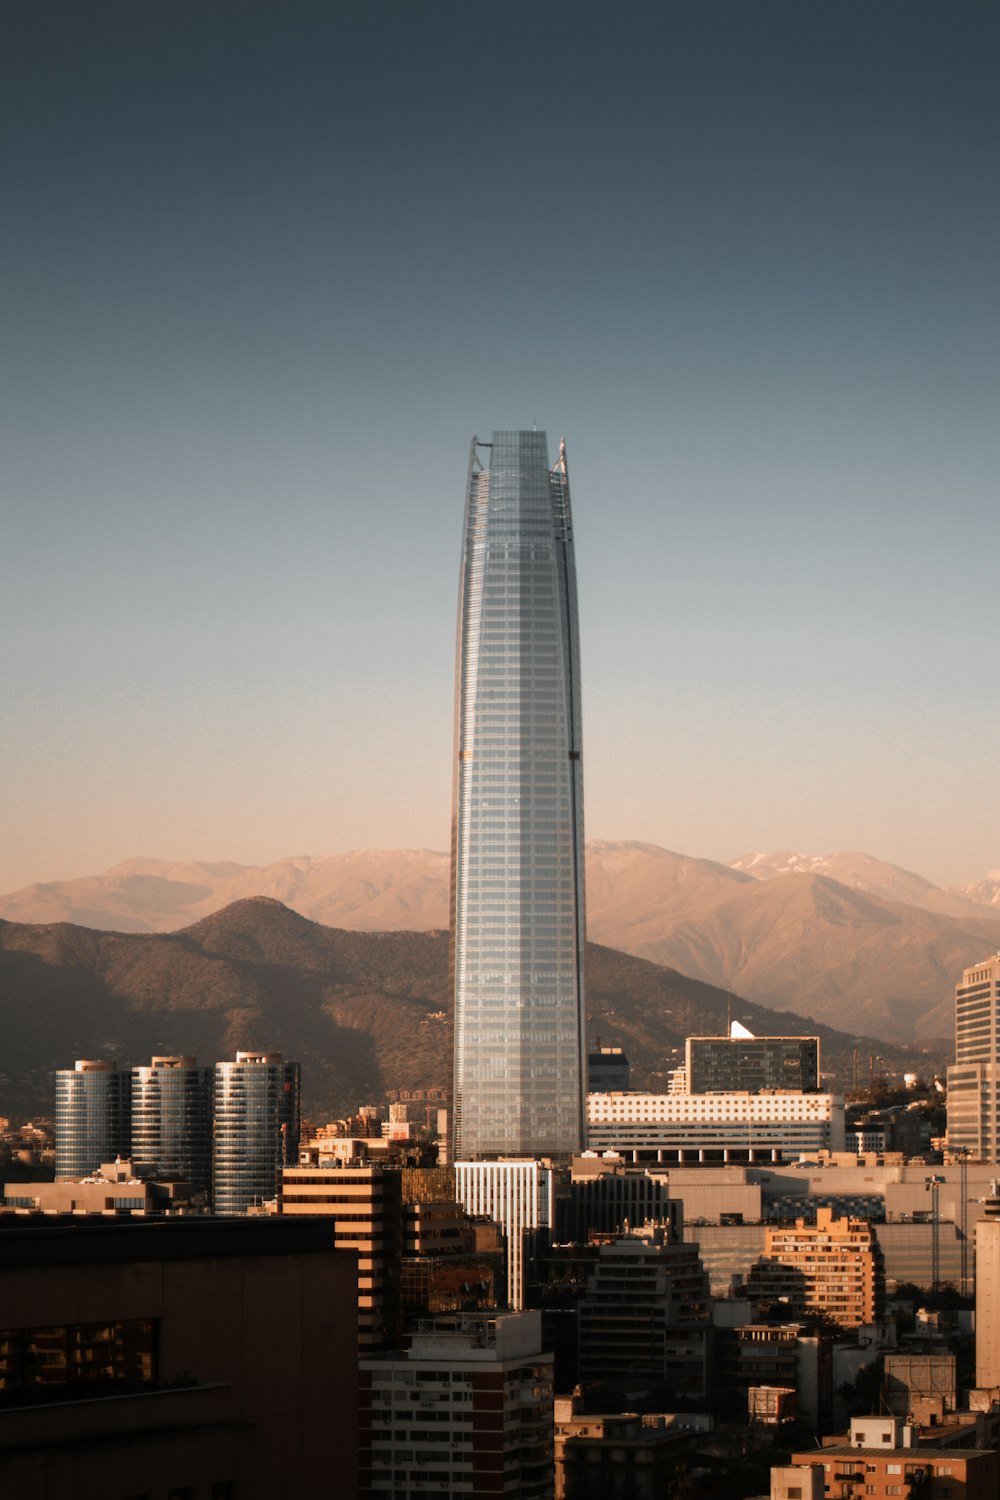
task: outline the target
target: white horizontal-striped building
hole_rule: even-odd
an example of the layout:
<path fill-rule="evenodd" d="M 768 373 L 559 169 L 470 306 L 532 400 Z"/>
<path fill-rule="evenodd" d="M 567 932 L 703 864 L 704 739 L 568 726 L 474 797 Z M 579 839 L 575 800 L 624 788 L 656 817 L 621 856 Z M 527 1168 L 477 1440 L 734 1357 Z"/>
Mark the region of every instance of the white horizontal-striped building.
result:
<path fill-rule="evenodd" d="M 634 1160 L 692 1162 L 711 1160 L 776 1161 L 822 1150 L 843 1151 L 845 1136 L 843 1097 L 824 1093 L 776 1092 L 772 1093 L 658 1094 L 624 1093 L 590 1093 L 587 1103 L 589 1149 L 597 1151 L 614 1151 Z"/>

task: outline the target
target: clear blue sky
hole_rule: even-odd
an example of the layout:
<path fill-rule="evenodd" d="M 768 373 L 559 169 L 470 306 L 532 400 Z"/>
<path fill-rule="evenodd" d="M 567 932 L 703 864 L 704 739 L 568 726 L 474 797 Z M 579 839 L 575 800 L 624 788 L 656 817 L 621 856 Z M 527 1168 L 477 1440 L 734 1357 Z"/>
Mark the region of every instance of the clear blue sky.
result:
<path fill-rule="evenodd" d="M 0 591 L 2 888 L 96 871 L 133 854 L 258 861 L 359 847 L 448 846 L 455 603 L 468 438 L 496 427 L 537 424 L 568 443 L 581 591 L 588 834 L 648 840 L 715 859 L 763 849 L 863 849 L 950 884 L 1000 865 L 996 635 L 1000 197 L 1000 12 L 995 4 L 885 0 L 652 3 L 220 3 L 8 4 L 0 18 L 0 169 L 4 221 L 0 301 Z"/>

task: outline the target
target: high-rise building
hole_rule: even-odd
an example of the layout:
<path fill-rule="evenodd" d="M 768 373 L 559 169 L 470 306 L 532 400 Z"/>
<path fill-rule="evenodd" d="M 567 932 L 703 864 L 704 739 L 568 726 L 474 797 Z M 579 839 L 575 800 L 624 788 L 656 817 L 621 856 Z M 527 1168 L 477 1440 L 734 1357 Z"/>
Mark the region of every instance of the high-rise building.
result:
<path fill-rule="evenodd" d="M 881 1315 L 885 1287 L 884 1266 L 877 1235 L 869 1221 L 837 1217 L 829 1207 L 818 1207 L 814 1226 L 799 1218 L 794 1226 L 767 1227 L 764 1254 L 752 1267 L 749 1279 L 750 1296 L 784 1302 L 793 1316 L 816 1310 L 828 1315 L 846 1329 L 874 1322 Z"/>
<path fill-rule="evenodd" d="M 1000 1162 L 1000 953 L 988 960 L 964 970 L 961 982 L 956 989 L 956 1062 L 948 1070 L 948 1144 L 952 1151 L 963 1153 L 968 1159 L 992 1163 Z"/>
<path fill-rule="evenodd" d="M 461 1314 L 427 1319 L 404 1352 L 360 1359 L 360 1495 L 363 1500 L 391 1500 L 428 1495 L 456 1497 L 507 1497 L 511 1500 L 549 1500 L 553 1492 L 553 1360 L 543 1347 L 541 1313 L 535 1311 L 503 1314 Z"/>
<path fill-rule="evenodd" d="M 213 1207 L 217 1214 L 239 1214 L 276 1196 L 281 1168 L 298 1159 L 300 1111 L 300 1071 L 298 1063 L 286 1062 L 280 1053 L 237 1052 L 235 1062 L 217 1062 L 214 1071 Z"/>
<path fill-rule="evenodd" d="M 352 1163 L 345 1165 L 322 1155 L 317 1148 L 304 1150 L 299 1164 L 282 1170 L 281 1215 L 330 1216 L 338 1248 L 354 1250 L 358 1257 L 358 1341 L 362 1353 L 397 1345 L 399 1337 L 399 1298 L 400 1266 L 403 1244 L 402 1172 L 387 1166 Z"/>
<path fill-rule="evenodd" d="M 498 430 L 490 443 L 472 441 L 458 617 L 452 871 L 452 962 L 455 998 L 454 1159 L 574 1153 L 583 1141 L 585 1058 L 583 994 L 584 907 L 580 681 L 575 569 L 565 446 L 550 470 L 544 432 Z"/>
<path fill-rule="evenodd" d="M 1000 1389 L 1000 1217 L 991 1216 L 981 1220 L 976 1227 L 976 1383 L 979 1388 L 995 1390 Z"/>
<path fill-rule="evenodd" d="M 688 1037 L 686 1041 L 686 1080 L 688 1093 L 695 1094 L 730 1092 L 758 1093 L 780 1091 L 807 1092 L 819 1089 L 819 1039 L 815 1037 L 794 1037 L 754 1036 L 741 1027 L 737 1033 L 734 1025 L 732 1036 Z"/>
<path fill-rule="evenodd" d="M 57 1178 L 82 1178 L 95 1171 L 100 1164 L 119 1156 L 128 1157 L 130 1150 L 130 1073 L 119 1070 L 113 1060 L 77 1060 L 73 1069 L 56 1069 L 55 1130 Z"/>
<path fill-rule="evenodd" d="M 680 1396 L 699 1396 L 706 1391 L 709 1328 L 707 1316 L 709 1287 L 696 1242 L 671 1242 L 663 1229 L 642 1229 L 601 1245 L 585 1296 L 578 1306 L 579 1377 L 584 1384 L 625 1375 L 640 1375 L 657 1382 L 667 1382 Z"/>
<path fill-rule="evenodd" d="M 137 1066 L 132 1069 L 132 1103 L 131 1156 L 138 1169 L 151 1176 L 179 1177 L 191 1183 L 193 1188 L 206 1194 L 210 1193 L 212 1154 L 212 1074 L 209 1068 L 198 1068 L 195 1057 L 173 1056 L 154 1056 L 149 1066 Z"/>
<path fill-rule="evenodd" d="M 455 1163 L 455 1195 L 469 1216 L 489 1218 L 499 1226 L 505 1236 L 507 1255 L 507 1301 L 511 1310 L 525 1308 L 533 1254 L 552 1228 L 555 1217 L 556 1176 L 552 1167 L 530 1158 L 489 1162 Z"/>

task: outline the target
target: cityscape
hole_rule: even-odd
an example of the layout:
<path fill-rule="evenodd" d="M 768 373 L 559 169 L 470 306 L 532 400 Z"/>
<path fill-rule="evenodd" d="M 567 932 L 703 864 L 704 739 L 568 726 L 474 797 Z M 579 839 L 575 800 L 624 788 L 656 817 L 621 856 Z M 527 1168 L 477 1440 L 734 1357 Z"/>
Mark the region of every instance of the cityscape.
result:
<path fill-rule="evenodd" d="M 764 197 L 821 159 L 830 186 L 891 146 L 949 202 L 962 143 L 982 161 L 1000 142 L 986 13 L 948 24 L 931 4 L 803 18 L 776 0 L 702 16 L 640 3 L 617 32 L 590 2 L 571 8 L 314 7 L 295 0 L 282 17 L 265 5 L 18 18 L 8 31 L 19 205 L 13 260 L 37 329 L 11 321 L 24 380 L 10 409 L 13 480 L 9 894 L 0 896 L 0 1493 L 15 1500 L 421 1500 L 427 1496 L 545 1500 L 994 1500 L 1000 1492 L 1000 885 L 995 801 L 976 612 L 929 635 L 903 583 L 965 566 L 970 601 L 988 574 L 990 530 L 968 551 L 926 523 L 955 433 L 911 421 L 915 460 L 880 453 L 861 413 L 819 402 L 815 428 L 857 443 L 845 546 L 804 552 L 773 460 L 744 460 L 771 564 L 757 574 L 742 506 L 659 530 L 684 446 L 710 471 L 669 361 L 661 398 L 677 412 L 644 436 L 612 386 L 649 357 L 638 302 L 685 271 L 695 298 L 714 223 L 700 175 L 670 166 L 669 225 L 702 205 L 697 254 L 652 269 L 614 226 L 616 201 L 642 223 L 641 168 L 684 126 L 745 128 Z M 948 334 L 969 356 L 954 529 L 994 522 L 973 369 L 980 355 L 977 240 Z M 564 279 L 568 306 L 592 312 L 611 383 L 584 399 L 574 332 L 561 367 L 538 348 L 536 319 Z M 55 265 L 61 223 L 79 269 L 75 289 L 51 290 L 92 360 L 93 388 L 80 384 L 70 335 L 43 421 L 44 281 Z M 740 297 L 729 358 L 747 345 L 756 223 L 749 199 L 705 299 Z M 308 349 L 302 392 L 335 370 L 322 474 L 309 399 L 288 405 L 269 362 Z M 536 197 L 528 149 L 548 168 L 559 153 L 593 215 L 592 250 L 572 196 Z M 789 247 L 772 292 L 792 310 L 823 306 L 822 283 L 794 284 L 810 236 Z M 337 853 L 285 857 L 324 799 L 341 808 Z M 865 486 L 907 487 L 909 533 L 865 510 Z M 732 385 L 691 368 L 692 402 L 739 420 Z M 337 314 L 321 301 L 313 235 L 344 257 Z M 815 848 L 838 829 L 889 855 L 790 853 L 794 824 Z M 942 152 L 929 163 L 893 121 L 920 134 L 927 78 Z M 625 276 L 611 297 L 573 267 L 575 243 Z M 106 553 L 140 469 L 150 496 L 109 564 Z M 587 191 L 604 130 L 637 152 Z M 789 613 L 745 612 L 752 592 L 787 575 Z M 212 453 L 222 493 L 167 494 Z M 46 537 L 59 552 L 31 610 L 29 555 Z M 880 337 L 904 350 L 911 314 L 884 297 Z M 907 377 L 896 354 L 882 378 L 888 433 Z M 214 290 L 180 290 L 193 235 Z M 451 198 L 469 147 L 486 155 L 460 211 Z M 666 849 L 671 827 L 702 838 L 711 858 Z M 711 579 L 750 578 L 738 618 Z M 677 636 L 666 652 L 644 639 L 658 609 Z M 67 465 L 86 448 L 76 512 L 68 508 Z M 435 343 L 434 315 L 447 305 L 461 336 Z M 857 118 L 826 135 L 845 84 Z M 748 647 L 773 664 L 735 685 Z M 148 261 L 111 252 L 115 223 Z M 468 288 L 481 300 L 476 328 L 457 317 Z M 395 239 L 383 239 L 383 189 L 391 183 Z M 361 389 L 385 404 L 377 424 L 355 404 Z M 663 77 L 637 83 L 643 42 Z M 606 836 L 649 805 L 636 837 Z M 984 235 L 996 206 L 966 199 Z M 96 292 L 116 333 L 95 334 Z M 815 459 L 803 443 L 788 496 Z M 312 624 L 336 646 L 309 657 Z M 48 161 L 59 189 L 33 199 Z M 722 158 L 694 132 L 700 166 Z"/>

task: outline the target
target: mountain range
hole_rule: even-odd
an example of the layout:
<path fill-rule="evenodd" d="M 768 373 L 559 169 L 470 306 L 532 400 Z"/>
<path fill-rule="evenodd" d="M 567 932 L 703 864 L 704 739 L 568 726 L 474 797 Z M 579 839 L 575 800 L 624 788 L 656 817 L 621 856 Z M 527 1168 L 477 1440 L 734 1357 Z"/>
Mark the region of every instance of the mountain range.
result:
<path fill-rule="evenodd" d="M 0 920 L 0 991 L 4 996 L 4 1041 L 0 1077 L 0 1112 L 16 1117 L 52 1113 L 54 1068 L 70 1066 L 77 1057 L 116 1057 L 123 1066 L 146 1061 L 154 1054 L 194 1053 L 205 1063 L 233 1056 L 238 1049 L 277 1049 L 303 1065 L 303 1106 L 314 1119 L 339 1118 L 362 1103 L 380 1101 L 388 1089 L 447 1087 L 450 1055 L 447 933 L 443 932 L 365 932 L 336 930 L 308 920 L 271 898 L 243 899 L 180 931 L 167 934 L 121 934 L 65 924 L 20 924 Z M 802 1017 L 775 1012 L 660 966 L 596 944 L 587 944 L 588 1035 L 626 1047 L 636 1086 L 663 1089 L 668 1070 L 680 1062 L 686 1035 L 724 1033 L 731 1014 L 758 1034 L 820 1034 L 823 1068 L 843 1086 L 850 1084 L 856 1046 L 865 1080 L 873 1053 L 880 1053 L 887 1071 L 939 1072 L 945 1059 L 938 1053 L 846 1035 Z"/>
<path fill-rule="evenodd" d="M 588 934 L 593 940 L 767 1005 L 894 1041 L 951 1038 L 955 984 L 963 968 L 1000 949 L 1000 882 L 992 878 L 961 891 L 944 891 L 913 873 L 860 852 L 811 857 L 788 852 L 746 855 L 729 865 L 675 853 L 644 842 L 591 841 L 587 850 Z M 95 877 L 29 886 L 0 899 L 0 916 L 21 923 L 71 922 L 95 929 L 137 933 L 171 932 L 244 898 L 270 896 L 321 925 L 364 932 L 427 931 L 448 926 L 448 856 L 432 850 L 362 851 L 326 857 L 290 857 L 265 866 L 133 859 Z"/>

